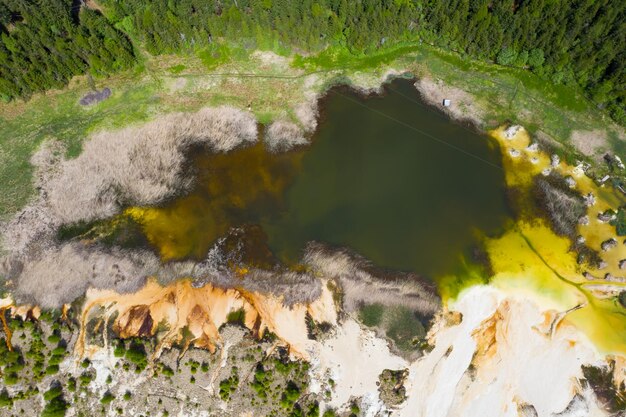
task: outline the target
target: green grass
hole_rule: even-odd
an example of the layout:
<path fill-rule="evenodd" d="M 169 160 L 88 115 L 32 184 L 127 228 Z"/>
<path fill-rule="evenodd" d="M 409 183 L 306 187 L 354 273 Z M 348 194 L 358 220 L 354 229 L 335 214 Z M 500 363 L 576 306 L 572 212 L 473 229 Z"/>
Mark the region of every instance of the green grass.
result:
<path fill-rule="evenodd" d="M 176 65 L 169 67 L 169 71 L 173 74 L 179 74 L 187 68 L 186 66 L 182 64 L 177 64 L 179 65 Z"/>
<path fill-rule="evenodd" d="M 577 111 L 589 110 L 589 104 L 586 98 L 578 91 L 566 85 L 556 85 L 543 79 L 529 71 L 519 68 L 502 66 L 464 58 L 456 54 L 440 50 L 432 47 L 427 46 L 420 49 L 422 53 L 426 52 L 451 65 L 459 70 L 471 73 L 474 77 L 482 75 L 483 79 L 491 82 L 505 89 L 515 88 L 515 81 L 520 82 L 527 91 L 519 91 L 520 94 L 527 94 L 531 91 L 537 92 L 552 104 L 565 109 Z"/>
<path fill-rule="evenodd" d="M 300 68 L 309 71 L 331 70 L 336 69 L 364 70 L 374 68 L 384 64 L 389 64 L 400 57 L 416 51 L 420 48 L 419 43 L 413 42 L 408 42 L 395 45 L 388 48 L 384 48 L 372 54 L 353 55 L 347 48 L 340 46 L 332 46 L 315 55 L 307 56 L 295 55 L 292 65 L 296 68 Z"/>
<path fill-rule="evenodd" d="M 413 349 L 417 346 L 416 342 L 418 342 L 425 337 L 426 331 L 423 325 L 412 311 L 404 307 L 397 307 L 391 314 L 386 332 L 387 336 L 393 340 L 398 348 L 402 350 L 409 351 Z"/>
<path fill-rule="evenodd" d="M 365 305 L 360 309 L 359 314 L 359 318 L 364 325 L 371 327 L 378 326 L 381 322 L 384 311 L 384 306 L 381 304 L 375 303 L 377 304 L 369 304 Z"/>

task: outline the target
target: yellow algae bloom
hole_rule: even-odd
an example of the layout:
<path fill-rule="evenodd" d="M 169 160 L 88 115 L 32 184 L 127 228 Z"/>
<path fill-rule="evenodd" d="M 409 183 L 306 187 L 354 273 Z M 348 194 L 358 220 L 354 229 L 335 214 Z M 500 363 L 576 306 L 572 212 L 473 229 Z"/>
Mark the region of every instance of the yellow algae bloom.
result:
<path fill-rule="evenodd" d="M 260 143 L 249 147 L 241 148 L 229 153 L 205 154 L 197 157 L 194 166 L 199 170 L 196 188 L 189 194 L 161 207 L 132 207 L 125 210 L 125 214 L 141 225 L 144 233 L 148 240 L 158 251 L 163 262 L 190 257 L 201 259 L 218 238 L 225 235 L 231 227 L 247 223 L 255 223 L 259 218 L 250 215 L 251 207 L 267 215 L 279 210 L 284 191 L 300 168 L 301 159 L 304 152 L 298 151 L 274 154 L 265 150 L 264 144 Z"/>
<path fill-rule="evenodd" d="M 516 188 L 529 198 L 533 178 L 537 175 L 546 175 L 554 171 L 565 177 L 570 176 L 575 180 L 575 187 L 584 197 L 590 193 L 595 197 L 595 203 L 588 208 L 589 225 L 578 225 L 578 232 L 585 240 L 588 247 L 598 252 L 607 265 L 601 270 L 589 265 L 579 265 L 570 240 L 553 232 L 543 219 L 530 219 L 522 206 L 520 219 L 514 226 L 500 238 L 486 239 L 486 249 L 493 271 L 490 284 L 510 294 L 520 294 L 536 300 L 548 308 L 563 312 L 579 307 L 566 315 L 565 320 L 582 330 L 603 354 L 626 353 L 626 309 L 619 304 L 615 297 L 621 290 L 626 290 L 626 284 L 616 279 L 606 279 L 611 275 L 619 277 L 625 274 L 618 269 L 619 260 L 626 258 L 626 246 L 620 243 L 609 251 L 602 251 L 601 243 L 616 237 L 615 227 L 597 220 L 597 214 L 608 209 L 617 209 L 624 199 L 609 190 L 600 187 L 584 174 L 581 169 L 551 158 L 531 144 L 529 135 L 522 127 L 514 127 L 494 129 L 491 134 L 501 145 L 507 186 Z"/>

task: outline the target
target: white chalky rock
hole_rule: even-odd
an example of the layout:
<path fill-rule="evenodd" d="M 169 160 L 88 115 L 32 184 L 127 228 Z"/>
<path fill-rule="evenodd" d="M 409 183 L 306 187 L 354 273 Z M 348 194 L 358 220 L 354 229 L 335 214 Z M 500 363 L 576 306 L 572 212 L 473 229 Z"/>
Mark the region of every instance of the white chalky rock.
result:
<path fill-rule="evenodd" d="M 595 205 L 596 201 L 596 199 L 593 193 L 589 192 L 587 195 L 583 196 L 585 203 L 588 207 Z"/>
<path fill-rule="evenodd" d="M 504 133 L 505 138 L 510 140 L 511 139 L 515 137 L 518 132 L 521 128 L 521 126 L 517 125 L 512 125 L 505 130 Z"/>
<path fill-rule="evenodd" d="M 538 143 L 531 143 L 526 149 L 526 151 L 531 152 L 537 152 L 538 150 Z"/>

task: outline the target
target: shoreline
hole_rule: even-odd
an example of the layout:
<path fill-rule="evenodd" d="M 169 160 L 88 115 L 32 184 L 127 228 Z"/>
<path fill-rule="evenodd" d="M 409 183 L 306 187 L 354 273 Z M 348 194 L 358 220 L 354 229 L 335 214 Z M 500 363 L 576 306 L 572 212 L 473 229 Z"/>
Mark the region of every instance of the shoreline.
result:
<path fill-rule="evenodd" d="M 416 79 L 442 80 L 444 84 L 472 96 L 483 110 L 482 123 L 475 123 L 481 132 L 496 127 L 498 120 L 521 124 L 533 131 L 541 129 L 541 134 L 566 145 L 564 155 L 572 154 L 568 143 L 571 131 L 579 132 L 578 138 L 592 132 L 597 137 L 603 137 L 612 146 L 626 140 L 624 130 L 596 117 L 594 113 L 579 114 L 559 107 L 549 108 L 548 102 L 538 101 L 538 93 L 530 88 L 520 87 L 525 93 L 511 103 L 506 96 L 520 81 L 505 71 L 498 73 L 498 66 L 472 61 L 470 69 L 463 70 L 454 66 L 446 53 L 425 45 L 406 53 L 363 67 L 356 63 L 350 68 L 321 68 L 307 72 L 292 66 L 293 56 L 285 57 L 269 52 L 250 52 L 244 61 L 234 60 L 208 71 L 197 57 L 162 56 L 149 62 L 147 72 L 137 73 L 126 72 L 97 81 L 97 88 L 111 88 L 111 97 L 92 107 L 82 108 L 77 103 L 87 85 L 85 80 L 79 77 L 66 89 L 33 98 L 30 102 L 1 105 L 9 113 L 0 117 L 4 122 L 0 134 L 10 139 L 0 147 L 0 175 L 8 179 L 0 188 L 0 218 L 5 219 L 25 205 L 35 195 L 30 179 L 31 168 L 24 164 L 44 138 L 51 135 L 67 144 L 69 156 L 74 157 L 79 153 L 85 138 L 94 132 L 116 130 L 122 127 L 146 122 L 175 111 L 193 112 L 201 108 L 228 104 L 244 109 L 251 105 L 257 119 L 264 124 L 274 121 L 298 122 L 292 109 L 303 102 L 318 98 L 333 85 L 346 82 L 355 88 L 368 92 L 378 90 L 389 74 L 411 73 Z M 222 78 L 215 74 L 249 72 L 262 78 Z M 186 68 L 181 72 L 170 72 L 168 68 L 182 65 Z M 490 81 L 481 77 L 484 72 L 490 72 Z M 599 175 L 604 176 L 605 167 L 599 166 Z M 433 103 L 439 111 L 443 112 L 436 99 Z M 310 132 L 315 129 L 308 125 L 306 130 Z M 604 137 L 599 131 L 608 131 Z"/>
<path fill-rule="evenodd" d="M 315 127 L 306 137 L 308 141 L 315 135 L 319 125 L 324 120 L 326 109 L 325 102 L 332 93 L 333 89 L 345 90 L 358 96 L 364 100 L 373 97 L 384 97 L 387 88 L 396 78 L 408 79 L 418 91 L 424 105 L 446 118 L 451 122 L 467 128 L 468 126 L 482 135 L 488 134 L 479 123 L 476 117 L 464 117 L 464 112 L 454 111 L 457 107 L 453 107 L 449 110 L 438 104 L 441 95 L 447 93 L 434 94 L 432 86 L 437 84 L 431 79 L 429 84 L 425 84 L 426 78 L 414 78 L 410 71 L 388 71 L 373 84 L 368 85 L 348 83 L 350 80 L 335 79 L 334 83 L 326 86 L 326 90 L 316 95 L 314 100 L 310 95 L 308 100 L 300 103 L 306 107 L 305 116 L 315 115 L 314 123 Z M 155 123 L 154 121 L 137 127 L 133 127 L 111 132 L 99 132 L 91 137 L 106 134 L 117 135 L 126 130 L 136 130 Z M 461 90 L 454 88 L 453 93 L 465 100 L 470 100 L 471 96 Z M 261 132 L 257 131 L 256 141 L 260 140 L 271 125 L 262 125 Z M 185 166 L 189 161 L 190 155 L 183 156 Z M 186 118 L 191 117 L 191 114 L 179 113 L 181 117 Z M 180 195 L 184 190 L 177 189 L 175 195 Z M 296 143 L 296 146 L 309 146 L 309 144 Z M 282 148 L 283 152 L 289 150 L 289 146 Z M 164 198 L 169 199 L 174 198 L 174 193 L 173 195 Z M 500 152 L 504 157 L 504 148 Z M 260 123 L 257 118 L 256 122 L 258 127 Z M 154 204 L 154 202 L 147 202 L 147 205 Z M 157 205 L 163 199 L 156 201 Z M 114 212 L 119 214 L 121 209 Z M 66 223 L 67 219 L 60 221 Z M 308 124 L 301 121 L 302 125 Z M 234 146 L 242 146 L 240 143 Z"/>

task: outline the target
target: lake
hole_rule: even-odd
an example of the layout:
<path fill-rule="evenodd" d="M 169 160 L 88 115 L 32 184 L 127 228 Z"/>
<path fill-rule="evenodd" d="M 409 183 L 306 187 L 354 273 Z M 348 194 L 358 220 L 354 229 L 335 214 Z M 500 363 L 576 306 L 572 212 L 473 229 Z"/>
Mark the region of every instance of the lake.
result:
<path fill-rule="evenodd" d="M 310 146 L 282 154 L 269 154 L 261 144 L 220 155 L 196 154 L 193 165 L 198 179 L 196 189 L 190 194 L 160 208 L 151 208 L 136 217 L 141 219 L 145 233 L 164 259 L 202 258 L 214 242 L 232 227 L 247 224 L 259 225 L 265 233 L 270 250 L 285 264 L 297 263 L 307 242 L 314 241 L 350 248 L 381 267 L 411 271 L 433 278 L 453 271 L 461 258 L 479 244 L 482 236 L 500 232 L 511 215 L 507 207 L 500 151 L 495 142 L 465 126 L 451 121 L 438 111 L 425 105 L 409 80 L 396 80 L 386 86 L 382 95 L 367 97 L 345 87 L 333 88 L 322 101 L 321 121 Z"/>

